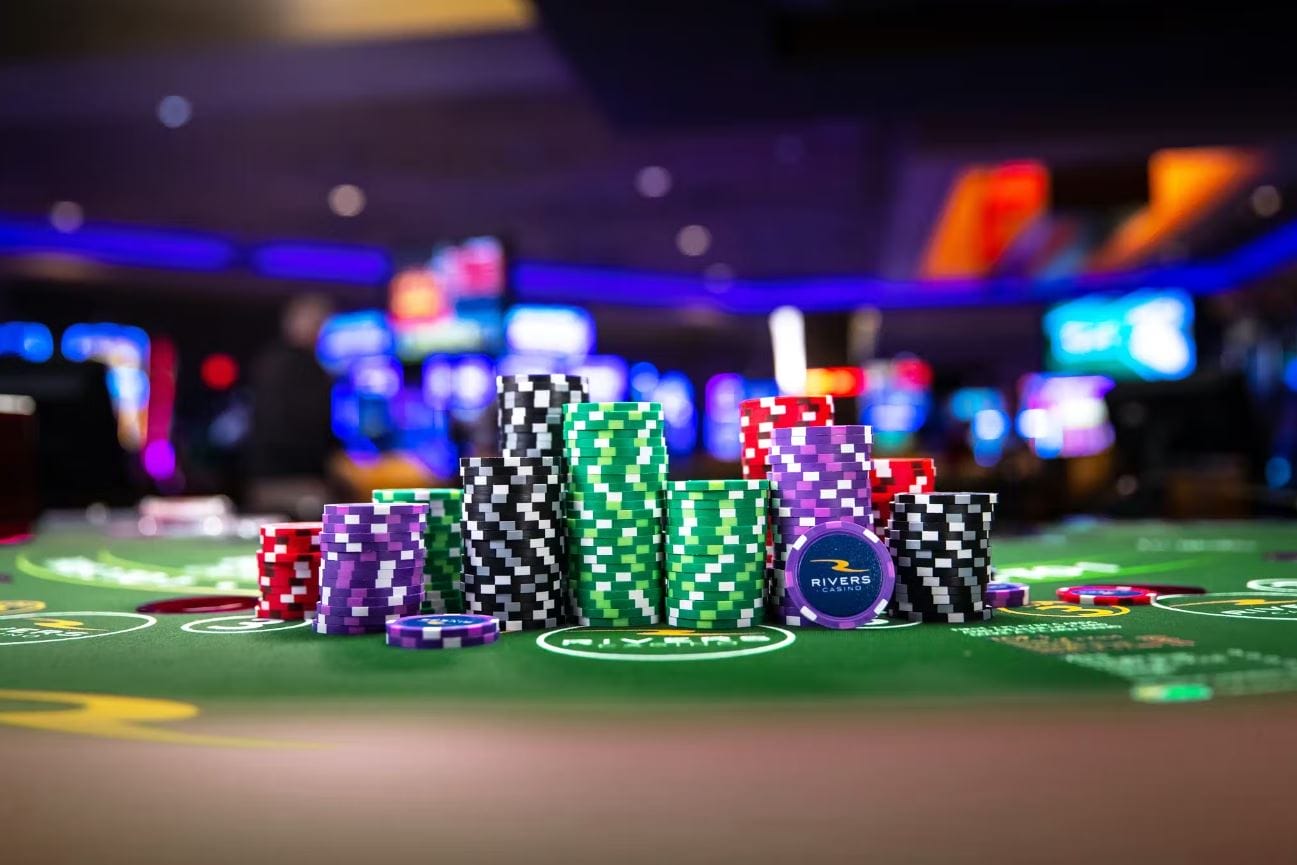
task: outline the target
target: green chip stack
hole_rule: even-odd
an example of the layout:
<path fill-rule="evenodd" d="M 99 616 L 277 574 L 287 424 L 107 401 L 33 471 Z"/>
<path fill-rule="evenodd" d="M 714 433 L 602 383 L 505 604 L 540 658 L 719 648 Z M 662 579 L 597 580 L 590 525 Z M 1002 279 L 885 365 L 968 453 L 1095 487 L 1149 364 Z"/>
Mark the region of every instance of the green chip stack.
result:
<path fill-rule="evenodd" d="M 567 404 L 563 409 L 563 429 L 568 478 L 565 502 L 569 565 L 567 594 L 570 610 L 578 624 L 599 627 L 638 627 L 659 624 L 662 599 L 662 493 L 668 470 L 662 407 L 659 403 L 633 402 Z"/>
<path fill-rule="evenodd" d="M 423 537 L 426 554 L 424 566 L 424 597 L 422 612 L 436 614 L 461 613 L 465 611 L 461 562 L 462 550 L 461 536 L 462 490 L 457 488 L 410 488 L 406 489 L 379 489 L 373 491 L 372 498 L 375 503 L 409 502 L 425 503 L 428 507 Z"/>
<path fill-rule="evenodd" d="M 674 627 L 704 630 L 724 630 L 757 626 L 762 621 L 769 481 L 763 480 L 694 480 L 669 482 L 665 488 L 666 542 L 666 623 Z"/>

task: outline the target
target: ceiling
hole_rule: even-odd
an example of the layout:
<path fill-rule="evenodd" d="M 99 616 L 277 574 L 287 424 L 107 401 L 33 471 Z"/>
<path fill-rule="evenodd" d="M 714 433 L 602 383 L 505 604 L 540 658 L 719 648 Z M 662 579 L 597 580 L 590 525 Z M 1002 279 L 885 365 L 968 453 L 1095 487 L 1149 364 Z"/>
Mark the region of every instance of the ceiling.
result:
<path fill-rule="evenodd" d="M 1242 145 L 1266 154 L 1264 180 L 1286 187 L 1297 114 L 1291 110 L 1297 69 L 1286 63 L 1280 33 L 1241 13 L 1216 27 L 1183 4 L 1168 18 L 1158 3 L 1128 3 L 1122 28 L 1100 14 L 1114 7 L 1076 2 L 990 4 L 777 2 L 764 4 L 448 3 L 375 2 L 171 3 L 129 0 L 109 6 L 77 0 L 62 7 L 76 26 L 51 29 L 45 4 L 11 6 L 0 35 L 0 215 L 42 217 L 57 200 L 76 201 L 88 220 L 202 230 L 249 240 L 303 238 L 395 248 L 475 233 L 500 232 L 523 258 L 693 275 L 720 264 L 740 277 L 867 274 L 896 279 L 914 278 L 952 184 L 968 164 L 1037 159 L 1056 171 L 1127 172 L 1164 147 Z M 1246 204 L 1251 185 L 1224 197 L 1148 250 L 1159 259 L 1220 252 L 1268 228 Z M 329 189 L 346 182 L 364 189 L 366 208 L 354 218 L 336 217 L 326 204 Z M 646 165 L 665 166 L 673 179 L 668 195 L 648 199 L 635 191 L 636 172 Z M 193 105 L 189 123 L 169 130 L 155 117 L 158 102 L 173 93 Z M 677 231 L 691 224 L 706 226 L 712 240 L 704 255 L 686 256 L 676 246 Z M 1078 217 L 1108 232 L 1128 202 L 1100 203 Z"/>

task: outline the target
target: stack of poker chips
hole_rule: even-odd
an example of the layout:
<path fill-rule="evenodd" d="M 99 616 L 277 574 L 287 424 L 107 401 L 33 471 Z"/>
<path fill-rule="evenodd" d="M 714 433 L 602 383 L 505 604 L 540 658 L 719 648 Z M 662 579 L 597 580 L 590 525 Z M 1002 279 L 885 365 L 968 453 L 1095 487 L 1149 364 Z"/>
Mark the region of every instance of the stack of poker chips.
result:
<path fill-rule="evenodd" d="M 900 493 L 929 493 L 935 489 L 936 469 L 934 460 L 930 458 L 874 458 L 872 462 L 871 483 L 872 514 L 875 531 L 886 541 L 893 497 Z"/>
<path fill-rule="evenodd" d="M 467 612 L 495 617 L 504 632 L 559 627 L 563 617 L 564 530 L 562 512 L 563 473 L 558 458 L 503 457 L 465 458 L 460 461 L 463 484 L 462 560 L 464 592 Z"/>
<path fill-rule="evenodd" d="M 763 617 L 766 537 L 769 482 L 762 480 L 693 480 L 668 482 L 665 489 L 666 523 L 665 589 L 667 621 L 670 626 L 706 630 L 730 629 L 756 626 Z"/>
<path fill-rule="evenodd" d="M 662 492 L 668 472 L 662 405 L 644 401 L 571 404 L 564 408 L 565 459 L 567 471 L 566 518 L 569 558 L 567 599 L 578 624 L 599 627 L 634 627 L 658 624 L 662 600 Z"/>
<path fill-rule="evenodd" d="M 820 523 L 831 521 L 851 522 L 872 529 L 870 485 L 872 435 L 870 426 L 858 425 L 779 428 L 772 431 L 769 472 L 773 543 L 773 561 L 767 583 L 768 607 L 773 622 L 791 626 L 809 625 L 788 596 L 784 572 L 790 546 L 801 536 Z"/>
<path fill-rule="evenodd" d="M 502 455 L 529 458 L 547 458 L 560 456 L 563 448 L 562 411 L 564 405 L 587 402 L 587 385 L 581 376 L 556 374 L 505 375 L 497 378 L 498 402 L 498 417 L 501 451 Z"/>
<path fill-rule="evenodd" d="M 258 585 L 261 596 L 255 608 L 256 618 L 287 620 L 301 620 L 313 612 L 318 598 L 318 575 L 321 561 L 320 544 L 321 522 L 294 522 L 263 525 L 260 530 L 260 546 L 257 553 Z"/>
<path fill-rule="evenodd" d="M 386 643 L 390 646 L 409 649 L 454 649 L 487 645 L 497 641 L 500 635 L 499 622 L 492 616 L 458 614 L 443 614 L 406 617 L 392 620 L 386 624 Z"/>
<path fill-rule="evenodd" d="M 354 503 L 325 505 L 321 541 L 320 592 L 312 628 L 318 633 L 343 635 L 383 633 L 387 620 L 420 613 L 423 598 L 424 564 L 423 529 L 427 506 L 421 503 Z"/>
<path fill-rule="evenodd" d="M 742 476 L 746 479 L 763 479 L 767 477 L 772 433 L 776 428 L 832 425 L 834 418 L 834 404 L 831 396 L 773 396 L 744 400 L 739 404 Z"/>
<path fill-rule="evenodd" d="M 894 558 L 896 579 L 892 605 L 892 614 L 919 622 L 961 623 L 989 620 L 993 613 L 987 590 L 992 577 L 990 539 L 996 493 L 945 493 L 898 494 L 893 498 L 889 545 Z"/>
<path fill-rule="evenodd" d="M 423 612 L 434 614 L 464 613 L 464 604 L 461 559 L 462 545 L 460 529 L 462 517 L 462 490 L 454 488 L 411 488 L 407 489 L 377 489 L 372 492 L 373 501 L 381 503 L 423 503 L 427 508 L 423 529 L 423 539 L 425 551 L 424 574 Z"/>

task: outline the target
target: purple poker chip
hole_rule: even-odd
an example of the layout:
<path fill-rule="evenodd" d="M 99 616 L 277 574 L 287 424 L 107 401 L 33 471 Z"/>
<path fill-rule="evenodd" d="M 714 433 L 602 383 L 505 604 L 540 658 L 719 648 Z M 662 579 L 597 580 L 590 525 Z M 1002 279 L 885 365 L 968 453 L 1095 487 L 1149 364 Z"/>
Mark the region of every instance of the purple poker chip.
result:
<path fill-rule="evenodd" d="M 804 442 L 827 443 L 858 443 L 869 444 L 872 440 L 872 426 L 845 424 L 843 425 L 817 426 L 796 426 L 773 429 L 771 433 L 771 445 L 781 445 Z"/>
<path fill-rule="evenodd" d="M 343 587 L 321 586 L 320 591 L 320 598 L 325 601 L 360 602 L 399 602 L 404 599 L 422 592 L 423 580 L 418 579 L 398 586 L 373 588 L 367 587 Z"/>
<path fill-rule="evenodd" d="M 383 591 L 389 591 L 414 588 L 422 585 L 425 577 L 420 571 L 407 574 L 386 576 L 374 576 L 370 575 L 354 577 L 332 575 L 323 571 L 318 582 L 322 591 L 326 589 L 347 592 L 361 591 L 377 593 Z"/>
<path fill-rule="evenodd" d="M 402 615 L 412 615 L 418 613 L 423 600 L 421 594 L 393 604 L 370 603 L 357 605 L 319 601 L 315 607 L 317 615 L 333 617 L 357 617 L 364 618 L 397 614 Z"/>
<path fill-rule="evenodd" d="M 323 511 L 324 518 L 328 519 L 336 517 L 359 516 L 385 517 L 390 515 L 425 516 L 427 509 L 426 505 L 422 503 L 385 503 L 363 502 L 361 503 L 333 503 L 325 505 Z"/>
<path fill-rule="evenodd" d="M 895 571 L 888 548 L 870 528 L 853 522 L 829 521 L 816 526 L 797 538 L 789 548 L 785 572 L 786 593 L 790 603 L 800 615 L 816 624 L 835 629 L 853 629 L 873 619 L 888 606 L 895 582 Z"/>
<path fill-rule="evenodd" d="M 783 445 L 773 441 L 771 448 L 771 458 L 780 460 L 845 461 L 867 460 L 871 458 L 871 446 L 863 443 L 826 443 L 809 442 L 802 444 L 788 443 Z"/>
<path fill-rule="evenodd" d="M 829 519 L 842 519 L 872 521 L 872 511 L 867 503 L 862 505 L 840 504 L 812 505 L 795 504 L 787 506 L 781 505 L 772 510 L 776 522 L 806 518 Z"/>
<path fill-rule="evenodd" d="M 386 637 L 386 645 L 405 649 L 426 650 L 449 649 L 476 647 L 489 645 L 499 640 L 501 634 L 497 631 L 474 636 L 466 636 L 448 637 L 436 639 L 426 639 L 415 637 L 393 636 L 389 630 Z"/>
<path fill-rule="evenodd" d="M 385 622 L 373 624 L 332 624 L 319 617 L 315 617 L 310 620 L 310 629 L 319 634 L 334 635 L 355 636 L 384 633 Z"/>
<path fill-rule="evenodd" d="M 404 617 L 388 623 L 387 628 L 389 635 L 407 638 L 424 639 L 441 639 L 452 637 L 482 636 L 488 634 L 499 634 L 499 625 L 494 617 L 483 615 L 456 614 L 452 615 L 425 615 Z"/>
<path fill-rule="evenodd" d="M 405 529 L 389 531 L 373 531 L 359 530 L 355 531 L 323 532 L 318 536 L 321 543 L 344 544 L 349 543 L 394 542 L 406 542 L 423 539 L 423 527 L 410 530 Z"/>
<path fill-rule="evenodd" d="M 323 522 L 321 534 L 330 534 L 360 532 L 364 533 L 401 532 L 418 532 L 425 528 L 427 521 L 423 516 L 414 517 L 402 515 L 398 517 L 382 517 L 368 520 L 357 517 L 350 517 L 343 519 L 330 519 Z"/>
<path fill-rule="evenodd" d="M 376 564 L 383 563 L 418 563 L 421 567 L 424 556 L 424 551 L 420 546 L 408 549 L 398 550 L 333 551 L 326 551 L 322 553 L 322 560 L 326 565 L 331 562 L 370 563 Z"/>
<path fill-rule="evenodd" d="M 320 612 L 317 607 L 314 619 L 316 623 L 322 623 L 327 626 L 345 626 L 349 627 L 374 626 L 384 628 L 387 622 L 394 619 L 410 613 L 383 613 L 361 616 L 338 615 L 327 612 Z"/>
<path fill-rule="evenodd" d="M 1030 588 L 1026 584 L 1007 582 L 991 582 L 985 586 L 985 595 L 991 607 L 1014 607 L 1027 605 L 1030 601 Z"/>

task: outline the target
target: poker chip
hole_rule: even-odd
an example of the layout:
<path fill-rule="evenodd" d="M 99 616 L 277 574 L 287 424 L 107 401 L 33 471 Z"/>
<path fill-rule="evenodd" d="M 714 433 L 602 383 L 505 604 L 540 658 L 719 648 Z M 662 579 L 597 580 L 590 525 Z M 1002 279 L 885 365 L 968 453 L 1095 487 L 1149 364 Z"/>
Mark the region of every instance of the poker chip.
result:
<path fill-rule="evenodd" d="M 253 608 L 253 615 L 258 618 L 289 620 L 303 620 L 317 601 L 319 592 L 318 576 L 322 559 L 320 540 L 323 524 L 319 522 L 282 522 L 262 524 L 258 533 L 259 544 L 256 555 L 259 597 Z"/>
<path fill-rule="evenodd" d="M 1157 593 L 1148 589 L 1134 586 L 1086 585 L 1062 587 L 1055 591 L 1058 599 L 1083 606 L 1146 605 L 1150 604 L 1157 597 Z"/>
<path fill-rule="evenodd" d="M 766 536 L 767 594 L 771 608 L 780 607 L 779 614 L 809 624 L 817 620 L 793 603 L 785 583 L 775 584 L 776 574 L 784 581 L 791 550 L 801 537 L 827 523 L 848 523 L 873 532 L 870 484 L 872 429 L 865 425 L 840 425 L 780 425 L 769 430 L 767 460 L 770 485 L 770 529 Z M 843 628 L 837 616 L 820 614 L 823 625 Z M 881 565 L 876 579 L 882 579 Z M 876 564 L 877 556 L 868 556 Z"/>
<path fill-rule="evenodd" d="M 461 538 L 464 612 L 492 617 L 500 631 L 536 629 L 562 617 L 562 583 L 566 568 L 561 448 L 550 448 L 541 456 L 521 455 L 507 443 L 502 457 L 461 459 L 461 476 L 465 484 Z M 556 386 L 548 377 L 510 376 L 499 379 L 501 400 L 500 418 L 503 428 L 521 416 L 519 411 L 542 411 L 556 430 L 561 426 L 561 408 L 571 400 L 585 399 L 583 388 Z M 511 393 L 516 399 L 503 399 Z"/>
<path fill-rule="evenodd" d="M 935 489 L 936 471 L 935 462 L 928 458 L 878 458 L 873 461 L 870 483 L 874 525 L 884 541 L 888 540 L 888 527 L 891 517 L 892 498 L 899 493 L 930 493 Z"/>
<path fill-rule="evenodd" d="M 329 504 L 325 505 L 318 579 L 314 602 L 307 615 L 316 633 L 329 635 L 344 634 L 381 633 L 387 618 L 420 612 L 423 601 L 424 568 L 426 557 L 424 525 L 431 505 L 405 493 L 366 503 Z M 425 498 L 450 500 L 449 495 L 429 493 Z"/>
<path fill-rule="evenodd" d="M 954 624 L 989 620 L 995 607 L 1025 604 L 1026 587 L 1015 584 L 992 584 L 990 541 L 996 494 L 987 493 L 894 492 L 884 506 L 890 514 L 886 533 L 887 545 L 893 554 L 896 576 L 890 614 L 909 621 Z M 927 472 L 926 477 L 935 476 L 928 466 L 913 466 L 915 472 Z M 888 465 L 888 473 L 895 476 L 898 466 Z"/>
<path fill-rule="evenodd" d="M 791 427 L 824 427 L 832 424 L 834 407 L 831 396 L 776 396 L 743 400 L 739 406 L 741 451 L 740 455 L 742 474 L 745 479 L 766 479 L 769 466 L 770 436 L 773 429 Z"/>
<path fill-rule="evenodd" d="M 986 597 L 990 605 L 997 608 L 1025 606 L 1030 603 L 1030 590 L 1028 585 L 1019 583 L 1005 582 L 992 582 L 986 585 Z"/>
<path fill-rule="evenodd" d="M 563 408 L 562 429 L 566 473 L 565 524 L 568 555 L 566 603 L 576 620 L 603 627 L 622 627 L 657 622 L 662 599 L 663 494 L 668 463 L 662 406 L 647 402 L 572 403 Z"/>
<path fill-rule="evenodd" d="M 704 622 L 703 627 L 747 628 L 760 619 L 764 608 L 764 545 L 769 488 L 767 480 L 724 480 L 674 481 L 664 487 L 666 501 L 665 610 L 669 622 Z"/>

